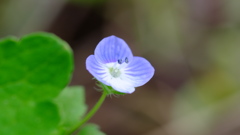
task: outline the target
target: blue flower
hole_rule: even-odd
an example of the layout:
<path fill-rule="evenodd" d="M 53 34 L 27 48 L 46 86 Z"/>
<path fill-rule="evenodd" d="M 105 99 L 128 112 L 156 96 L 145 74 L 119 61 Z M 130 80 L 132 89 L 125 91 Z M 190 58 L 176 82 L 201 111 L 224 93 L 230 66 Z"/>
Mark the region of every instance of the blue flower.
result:
<path fill-rule="evenodd" d="M 141 57 L 133 56 L 132 52 L 124 40 L 115 36 L 110 36 L 101 40 L 98 44 L 94 52 L 94 55 L 89 56 L 86 61 L 86 67 L 89 72 L 99 81 L 106 85 L 111 86 L 115 90 L 122 93 L 133 93 L 136 87 L 142 86 L 150 80 L 154 74 L 154 69 L 150 63 L 145 59 Z"/>

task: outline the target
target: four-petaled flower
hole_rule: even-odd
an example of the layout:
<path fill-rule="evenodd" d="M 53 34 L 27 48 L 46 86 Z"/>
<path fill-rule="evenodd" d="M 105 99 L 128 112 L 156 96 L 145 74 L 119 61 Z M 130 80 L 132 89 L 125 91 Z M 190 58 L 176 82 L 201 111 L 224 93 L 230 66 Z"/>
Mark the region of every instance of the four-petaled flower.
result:
<path fill-rule="evenodd" d="M 89 72 L 99 81 L 106 85 L 110 86 L 117 91 L 123 93 L 131 93 L 135 91 L 135 87 L 141 86 L 148 82 L 152 77 L 154 73 L 154 69 L 150 63 L 145 59 L 141 57 L 133 56 L 132 52 L 124 40 L 115 36 L 110 36 L 101 40 L 94 51 L 94 55 L 89 56 L 86 61 L 86 67 Z"/>

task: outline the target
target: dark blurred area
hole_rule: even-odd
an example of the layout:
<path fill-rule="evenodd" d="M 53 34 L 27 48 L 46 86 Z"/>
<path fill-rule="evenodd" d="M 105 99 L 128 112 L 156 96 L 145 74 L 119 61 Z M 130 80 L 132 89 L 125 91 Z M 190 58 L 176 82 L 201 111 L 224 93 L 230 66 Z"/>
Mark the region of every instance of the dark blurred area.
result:
<path fill-rule="evenodd" d="M 74 51 L 75 65 L 75 69 L 72 81 L 70 85 L 83 85 L 86 89 L 86 95 L 87 103 L 90 109 L 95 104 L 101 93 L 95 90 L 97 86 L 85 67 L 85 61 L 88 56 L 93 53 L 96 46 L 101 39 L 110 35 L 115 35 L 124 39 L 129 45 L 132 50 L 134 55 L 144 57 L 149 60 L 155 69 L 155 76 L 145 85 L 136 89 L 133 94 L 116 97 L 109 97 L 95 116 L 89 121 L 100 125 L 102 131 L 109 135 L 240 135 L 240 108 L 238 104 L 240 101 L 240 69 L 240 18 L 239 14 L 240 10 L 240 1 L 236 0 L 124 0 L 120 1 L 116 0 L 7 0 L 0 0 L 0 38 L 11 35 L 20 36 L 37 31 L 45 31 L 54 33 L 64 40 L 68 42 Z"/>

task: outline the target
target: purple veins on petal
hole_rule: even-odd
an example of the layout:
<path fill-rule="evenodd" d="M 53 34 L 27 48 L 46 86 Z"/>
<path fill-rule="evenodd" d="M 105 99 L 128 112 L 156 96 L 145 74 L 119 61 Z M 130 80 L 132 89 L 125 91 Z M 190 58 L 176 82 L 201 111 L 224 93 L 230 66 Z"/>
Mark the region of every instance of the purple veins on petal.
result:
<path fill-rule="evenodd" d="M 143 85 L 149 81 L 153 76 L 155 71 L 151 64 L 145 59 L 141 57 L 133 57 L 133 59 L 131 63 L 126 67 L 124 73 L 125 71 L 126 78 L 128 78 L 132 83 L 134 87 L 138 87 Z"/>
<path fill-rule="evenodd" d="M 94 55 L 91 55 L 87 58 L 86 63 L 86 67 L 89 72 L 99 81 L 100 81 L 105 84 L 107 85 L 111 85 L 106 81 L 108 77 L 108 76 L 106 68 L 100 63 L 95 59 Z"/>
<path fill-rule="evenodd" d="M 129 60 L 131 60 L 133 56 L 131 51 L 126 42 L 122 39 L 115 36 L 110 36 L 101 40 L 98 44 L 94 52 L 94 56 L 95 55 L 97 60 L 102 63 L 109 63 L 118 61 L 120 59 L 125 59 L 125 57 L 128 57 Z"/>

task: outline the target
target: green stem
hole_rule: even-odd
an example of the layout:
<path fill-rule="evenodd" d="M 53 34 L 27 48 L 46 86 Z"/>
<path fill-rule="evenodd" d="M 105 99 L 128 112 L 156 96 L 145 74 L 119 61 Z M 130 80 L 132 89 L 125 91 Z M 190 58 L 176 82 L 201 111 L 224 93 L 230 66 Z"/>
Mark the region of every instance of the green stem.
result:
<path fill-rule="evenodd" d="M 100 107 L 104 101 L 107 95 L 108 94 L 104 91 L 106 90 L 103 90 L 103 94 L 102 95 L 98 101 L 95 105 L 83 119 L 77 124 L 75 128 L 74 127 L 72 131 L 71 129 L 71 133 L 70 131 L 71 135 L 72 135 L 84 124 L 95 114 Z"/>

